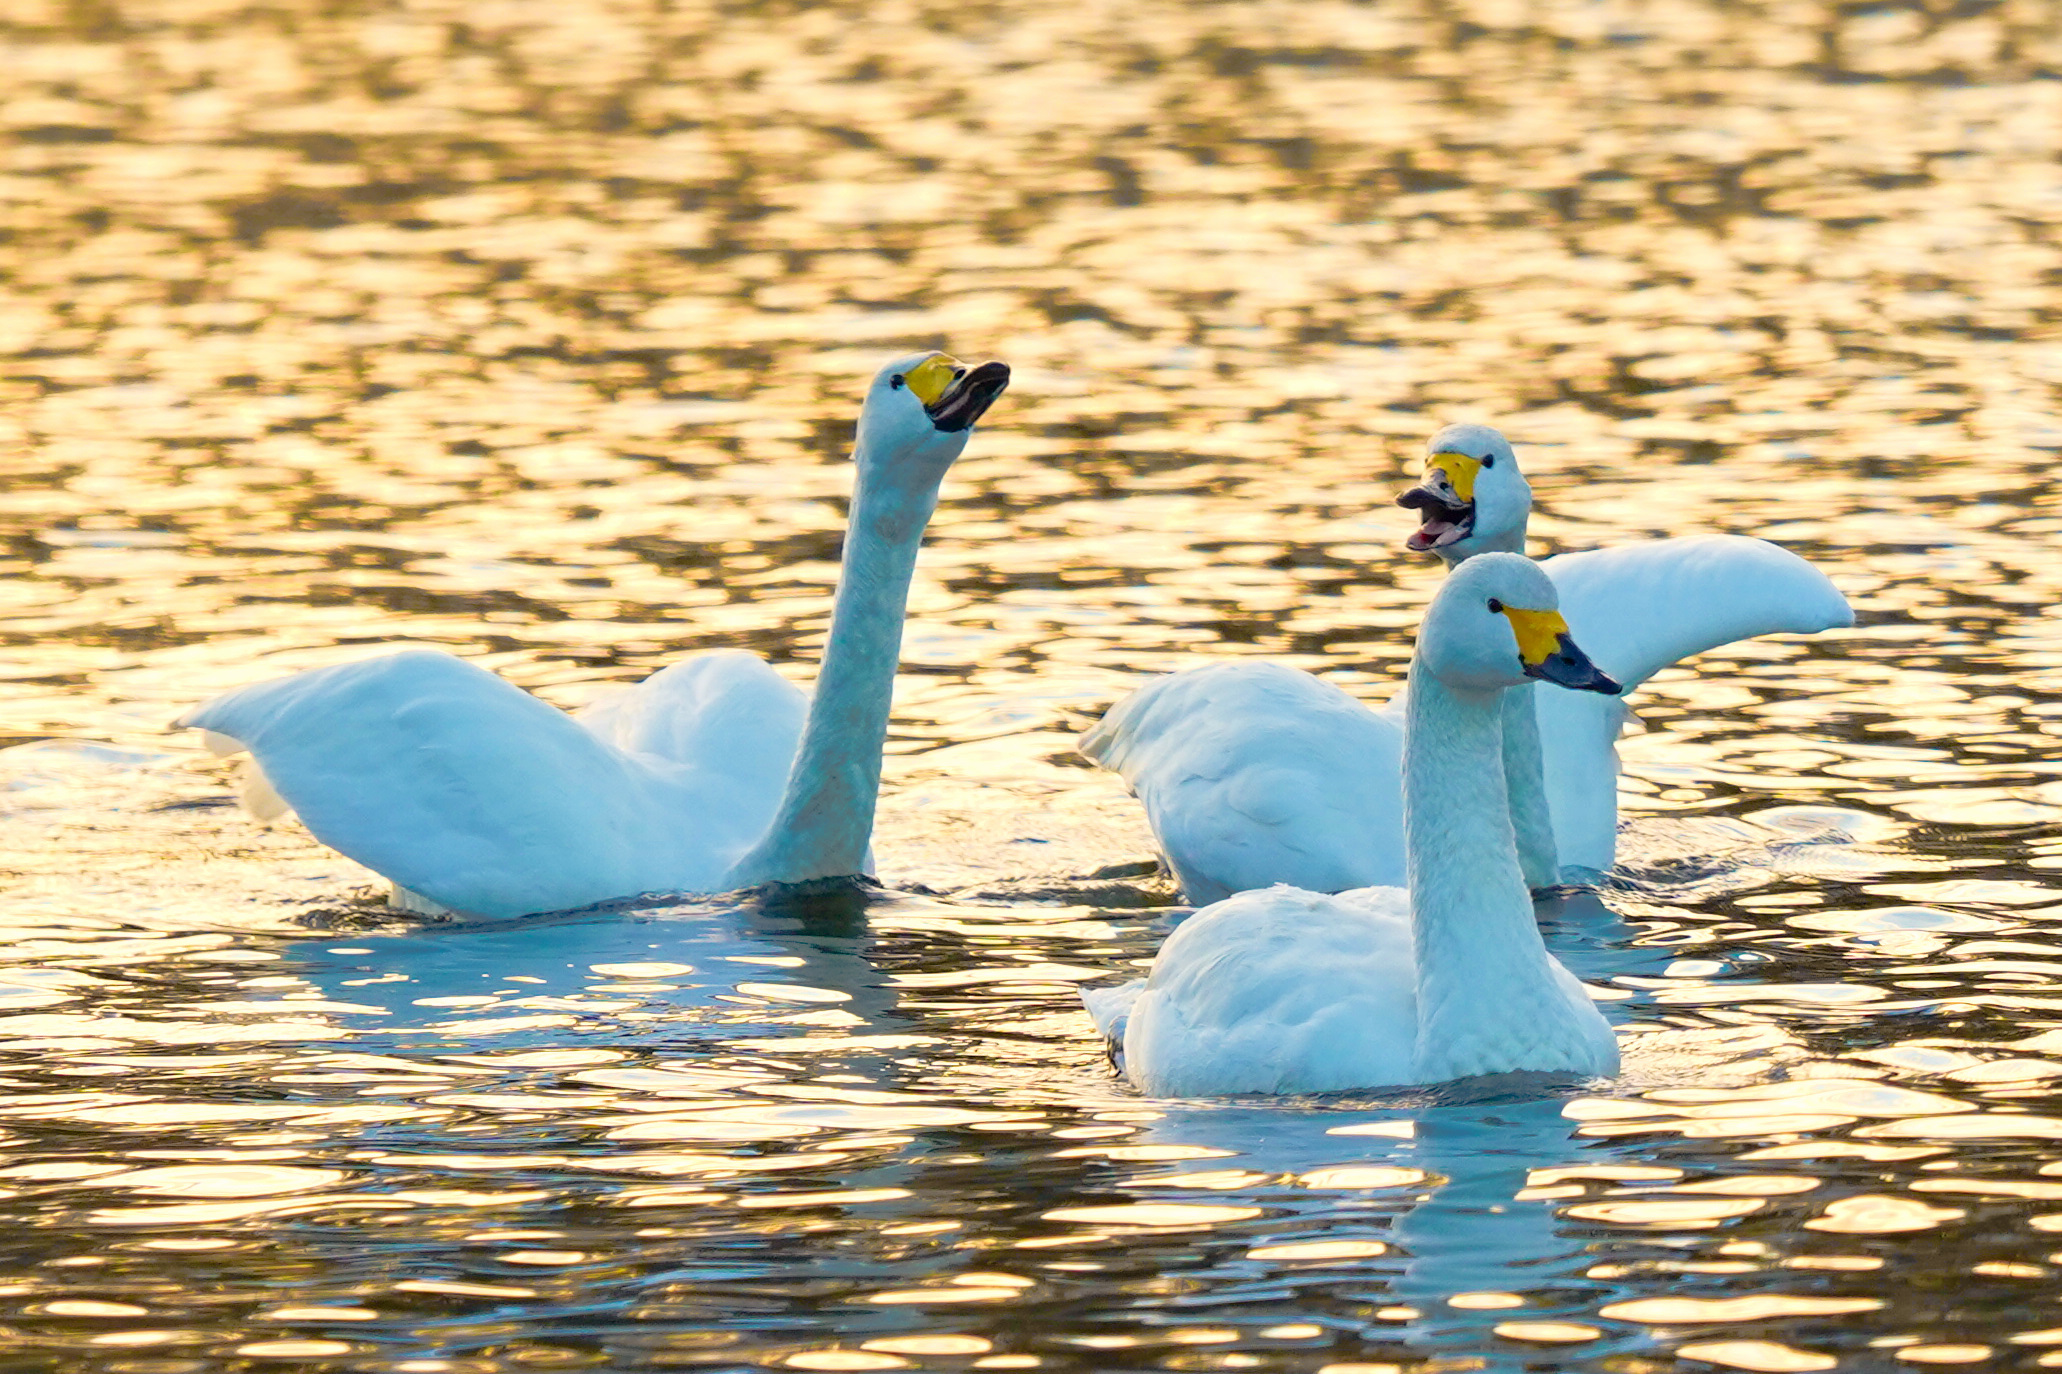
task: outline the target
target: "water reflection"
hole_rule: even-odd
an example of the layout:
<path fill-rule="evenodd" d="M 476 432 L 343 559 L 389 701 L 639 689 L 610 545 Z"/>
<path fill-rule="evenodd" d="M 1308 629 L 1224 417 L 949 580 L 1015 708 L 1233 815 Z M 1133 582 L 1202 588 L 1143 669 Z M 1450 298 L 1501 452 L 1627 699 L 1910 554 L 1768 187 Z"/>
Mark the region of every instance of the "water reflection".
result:
<path fill-rule="evenodd" d="M 1687 1365 L 1757 1370 L 2054 1360 L 2057 1020 L 2055 507 L 2058 20 L 2052 5 L 1464 4 L 914 8 L 787 4 L 547 7 L 424 0 L 404 6 L 13 5 L 0 25 L 13 84 L 1 100 L 0 543 L 9 663 L 1 688 L 0 827 L 3 1323 L 17 1364 L 170 1374 L 229 1366 L 481 1371 L 549 1366 L 1175 1368 Z M 1434 572 L 1399 558 L 1389 497 L 1426 434 L 1458 418 L 1490 419 L 1523 443 L 1552 548 L 1719 529 L 1769 534 L 1831 568 L 1862 622 L 1831 636 L 1730 646 L 1648 684 L 1627 746 L 1621 880 L 1545 912 L 1557 952 L 1612 995 L 1629 1071 L 1615 1087 L 1257 1106 L 1144 1102 L 1116 1085 L 1076 1006 L 1074 984 L 1148 957 L 1169 915 L 1136 809 L 1071 755 L 1071 734 L 1139 677 L 1201 652 L 1269 654 L 1386 698 Z M 377 908 L 362 870 L 234 811 L 229 778 L 160 727 L 223 688 L 412 641 L 457 649 L 567 707 L 695 649 L 741 642 L 785 666 L 813 659 L 829 607 L 853 390 L 884 355 L 959 337 L 1019 361 L 1011 404 L 955 471 L 919 571 L 878 853 L 896 892 L 819 912 L 709 904 L 513 927 L 417 928 Z"/>

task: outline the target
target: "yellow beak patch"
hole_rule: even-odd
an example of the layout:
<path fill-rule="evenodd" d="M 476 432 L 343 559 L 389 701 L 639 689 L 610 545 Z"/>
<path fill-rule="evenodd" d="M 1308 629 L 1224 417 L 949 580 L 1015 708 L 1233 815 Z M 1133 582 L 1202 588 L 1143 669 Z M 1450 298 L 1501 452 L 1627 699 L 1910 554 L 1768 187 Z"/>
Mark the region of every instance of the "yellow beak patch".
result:
<path fill-rule="evenodd" d="M 905 384 L 921 403 L 928 407 L 936 404 L 957 377 L 966 370 L 964 366 L 951 356 L 940 353 L 932 356 L 905 375 Z"/>
<path fill-rule="evenodd" d="M 1538 667 L 1557 651 L 1561 637 L 1567 634 L 1567 625 L 1563 616 L 1556 611 L 1527 610 L 1506 606 L 1502 611 L 1513 627 L 1522 662 L 1529 667 Z"/>
<path fill-rule="evenodd" d="M 1464 502 L 1473 500 L 1475 483 L 1481 468 L 1480 460 L 1464 454 L 1452 452 L 1430 454 L 1426 460 L 1425 473 L 1428 480 L 1435 471 L 1443 471 L 1455 494 Z"/>

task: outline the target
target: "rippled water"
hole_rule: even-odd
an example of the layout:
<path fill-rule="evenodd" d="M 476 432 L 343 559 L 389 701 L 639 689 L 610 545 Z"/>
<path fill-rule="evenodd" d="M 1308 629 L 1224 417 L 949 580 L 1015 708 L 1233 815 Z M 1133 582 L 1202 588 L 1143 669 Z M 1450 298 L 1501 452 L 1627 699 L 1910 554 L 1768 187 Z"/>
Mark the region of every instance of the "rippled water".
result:
<path fill-rule="evenodd" d="M 2062 634 L 2055 455 L 2062 447 L 2062 7 L 2047 0 L 1918 5 L 1603 0 L 922 5 L 384 0 L 15 0 L 0 23 L 0 529 L 5 545 L 0 954 L 0 1319 L 9 1369 L 1051 1368 L 1790 1370 L 2050 1362 L 2062 1252 L 2062 936 Z M 1624 1080 L 1272 1105 L 1143 1101 L 1112 1079 L 1072 988 L 1150 956 L 1170 914 L 1134 804 L 1070 754 L 1071 735 L 1140 676 L 1206 655 L 1271 654 L 1385 696 L 1435 573 L 1395 552 L 1409 518 L 1385 504 L 1426 434 L 1456 417 L 1492 419 L 1521 442 L 1553 547 L 1711 529 L 1765 532 L 1822 561 L 1862 614 L 1853 632 L 1737 646 L 1661 676 L 1638 697 L 1620 882 L 1544 909 L 1553 946 L 1618 1000 Z M 638 910 L 490 927 L 417 928 L 381 909 L 365 872 L 233 808 L 231 776 L 163 722 L 219 688 L 412 640 L 454 647 L 565 705 L 703 646 L 745 643 L 806 679 L 827 616 L 857 385 L 884 355 L 933 343 L 1014 363 L 1018 379 L 949 481 L 919 575 L 878 853 L 892 893 Z"/>

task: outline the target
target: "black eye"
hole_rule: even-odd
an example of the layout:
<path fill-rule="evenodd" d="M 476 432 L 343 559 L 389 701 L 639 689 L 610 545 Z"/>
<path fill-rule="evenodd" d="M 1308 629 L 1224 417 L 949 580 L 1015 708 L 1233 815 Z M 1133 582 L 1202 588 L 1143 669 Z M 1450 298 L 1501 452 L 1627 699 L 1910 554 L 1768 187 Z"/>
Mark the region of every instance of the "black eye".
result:
<path fill-rule="evenodd" d="M 1485 456 L 1481 463 L 1484 468 L 1493 468 L 1495 461 L 1495 456 L 1492 454 Z"/>
<path fill-rule="evenodd" d="M 891 389 L 901 389 L 905 386 L 906 379 L 903 374 L 896 374 L 891 379 Z"/>
<path fill-rule="evenodd" d="M 1501 613 L 1504 609 L 1503 604 L 1497 598 L 1490 598 L 1487 602 L 1488 609 L 1493 613 Z"/>

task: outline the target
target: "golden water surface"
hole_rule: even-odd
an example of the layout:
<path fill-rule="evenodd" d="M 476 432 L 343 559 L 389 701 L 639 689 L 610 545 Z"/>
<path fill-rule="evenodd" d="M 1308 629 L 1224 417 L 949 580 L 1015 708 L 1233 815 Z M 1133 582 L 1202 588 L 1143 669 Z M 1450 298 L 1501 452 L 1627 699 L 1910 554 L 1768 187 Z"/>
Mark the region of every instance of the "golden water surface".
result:
<path fill-rule="evenodd" d="M 979 5 L 662 0 L 10 0 L 0 18 L 0 601 L 0 864 L 0 1344 L 8 1370 L 1051 1369 L 1884 1369 L 2062 1364 L 2062 824 L 2062 515 L 2062 6 L 2048 0 L 1860 4 L 1791 0 L 1001 0 Z M 1410 519 L 1387 504 L 1433 428 L 1486 418 L 1521 442 L 1547 547 L 1723 529 L 1773 536 L 1823 565 L 1860 612 L 1855 630 L 1734 646 L 1663 674 L 1637 696 L 1617 879 L 1542 908 L 1553 947 L 1612 999 L 1628 1063 L 1617 1084 L 1275 1104 L 1144 1101 L 1113 1079 L 1073 989 L 1147 960 L 1169 915 L 1136 804 L 1070 753 L 1073 735 L 1146 672 L 1262 653 L 1385 697 L 1436 572 L 1398 550 Z M 884 357 L 930 345 L 1009 360 L 1017 378 L 949 479 L 916 582 L 878 849 L 888 893 L 771 905 L 732 900 L 500 926 L 420 927 L 382 910 L 370 874 L 232 804 L 233 775 L 165 722 L 219 689 L 408 642 L 450 647 L 567 706 L 704 646 L 747 645 L 807 681 L 829 610 L 858 388 Z"/>

